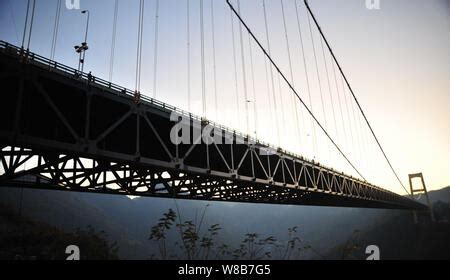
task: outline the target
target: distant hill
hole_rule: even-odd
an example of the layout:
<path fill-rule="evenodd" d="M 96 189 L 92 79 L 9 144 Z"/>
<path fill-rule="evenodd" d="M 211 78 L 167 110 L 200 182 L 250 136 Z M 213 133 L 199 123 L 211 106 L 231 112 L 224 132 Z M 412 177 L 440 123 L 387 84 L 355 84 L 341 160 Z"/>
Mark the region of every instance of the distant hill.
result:
<path fill-rule="evenodd" d="M 439 200 L 433 203 L 433 211 L 436 219 L 436 223 L 431 223 L 431 219 L 428 213 L 422 213 L 419 217 L 420 222 L 415 224 L 411 218 L 411 213 L 405 212 L 394 215 L 385 215 L 380 221 L 361 231 L 355 233 L 346 241 L 332 249 L 326 254 L 327 258 L 334 259 L 363 259 L 367 257 L 364 253 L 364 249 L 368 245 L 377 245 L 380 249 L 381 259 L 414 260 L 431 260 L 435 259 L 450 260 L 450 204 Z"/>
<path fill-rule="evenodd" d="M 68 233 L 60 229 L 51 226 L 43 222 L 37 222 L 25 217 L 21 214 L 17 213 L 8 206 L 0 204 L 0 260 L 65 260 L 68 256 L 66 253 L 66 247 L 75 243 L 80 249 L 80 259 L 95 259 L 100 260 L 117 259 L 116 248 L 114 244 L 110 244 L 107 240 L 103 239 L 100 233 L 91 228 L 84 230 L 77 230 L 74 232 Z"/>
<path fill-rule="evenodd" d="M 355 230 L 363 231 L 369 229 L 374 225 L 382 223 L 387 217 L 404 215 L 403 219 L 410 219 L 410 211 L 373 209 L 297 206 L 251 204 L 190 201 L 153 198 L 137 198 L 132 200 L 125 196 L 104 195 L 96 194 L 38 190 L 5 188 L 0 189 L 0 203 L 6 203 L 17 209 L 22 199 L 22 212 L 32 218 L 68 231 L 74 231 L 78 228 L 85 228 L 90 225 L 97 231 L 104 231 L 106 237 L 112 242 L 117 242 L 119 249 L 118 253 L 120 258 L 135 259 L 148 258 L 157 252 L 154 242 L 148 240 L 151 228 L 168 208 L 179 209 L 183 220 L 192 220 L 199 219 L 200 212 L 206 204 L 210 204 L 206 213 L 207 224 L 220 224 L 223 228 L 219 236 L 220 240 L 236 247 L 246 233 L 256 232 L 263 236 L 274 236 L 281 241 L 287 241 L 287 229 L 294 226 L 298 226 L 300 235 L 304 243 L 310 245 L 315 250 L 307 250 L 300 258 L 318 258 L 328 254 L 332 248 L 338 247 L 352 237 Z M 450 187 L 449 188 L 429 193 L 433 202 L 440 200 L 444 202 L 449 201 L 450 195 Z M 176 239 L 176 235 L 167 238 Z"/>

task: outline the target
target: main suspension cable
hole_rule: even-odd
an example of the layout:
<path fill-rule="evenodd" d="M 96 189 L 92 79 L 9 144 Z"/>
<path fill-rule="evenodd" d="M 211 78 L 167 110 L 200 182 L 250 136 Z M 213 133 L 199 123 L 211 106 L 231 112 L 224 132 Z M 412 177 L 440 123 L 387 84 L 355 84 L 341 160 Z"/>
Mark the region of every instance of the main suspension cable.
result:
<path fill-rule="evenodd" d="M 338 67 L 341 74 L 344 79 L 346 84 L 350 91 L 350 92 L 358 107 L 377 144 L 388 164 L 398 181 L 407 194 L 409 194 L 409 192 L 404 185 L 400 179 L 397 173 L 393 167 L 383 148 L 380 143 L 374 131 L 363 110 L 359 102 L 342 69 L 330 46 L 317 21 L 308 4 L 307 0 L 304 0 L 305 5 L 309 13 L 312 17 L 318 29 L 328 48 L 335 62 Z"/>
<path fill-rule="evenodd" d="M 334 141 L 319 121 L 314 115 L 313 113 L 306 104 L 280 69 L 269 54 L 261 44 L 247 25 L 240 15 L 235 9 L 229 0 L 226 1 L 232 11 L 241 22 L 248 32 L 252 37 L 266 56 L 289 87 L 303 105 L 308 112 L 313 117 L 317 124 L 329 139 L 339 152 L 364 181 L 366 181 L 364 177 L 353 164 Z"/>

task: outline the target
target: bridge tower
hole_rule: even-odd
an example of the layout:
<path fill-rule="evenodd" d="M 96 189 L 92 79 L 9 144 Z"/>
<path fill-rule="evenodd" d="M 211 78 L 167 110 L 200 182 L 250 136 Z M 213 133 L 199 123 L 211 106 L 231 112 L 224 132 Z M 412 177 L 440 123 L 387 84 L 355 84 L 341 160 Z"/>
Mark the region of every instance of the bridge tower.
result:
<path fill-rule="evenodd" d="M 431 220 L 433 222 L 435 221 L 434 214 L 432 210 L 432 206 L 429 198 L 424 179 L 422 173 L 417 173 L 415 174 L 409 174 L 409 181 L 412 199 L 414 199 L 414 194 L 424 194 L 426 198 L 426 199 L 429 209 Z M 420 178 L 422 184 L 422 188 L 414 188 L 413 185 L 412 180 L 415 178 Z M 414 219 L 414 221 L 417 225 L 418 222 L 418 218 L 417 211 L 413 210 Z"/>

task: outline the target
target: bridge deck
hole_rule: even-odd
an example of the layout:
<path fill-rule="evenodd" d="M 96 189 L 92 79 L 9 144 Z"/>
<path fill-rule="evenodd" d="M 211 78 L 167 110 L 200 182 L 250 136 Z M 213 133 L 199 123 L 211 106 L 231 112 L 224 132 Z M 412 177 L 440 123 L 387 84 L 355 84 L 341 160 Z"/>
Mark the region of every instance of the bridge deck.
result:
<path fill-rule="evenodd" d="M 207 200 L 304 205 L 415 209 L 427 209 L 424 205 L 295 155 L 260 142 L 213 123 L 208 122 L 156 100 L 142 98 L 138 103 L 134 98 L 132 91 L 85 74 L 79 75 L 76 70 L 32 53 L 25 53 L 16 47 L 0 41 L 0 79 L 2 86 L 0 109 L 0 157 L 1 161 L 0 186 L 18 186 L 92 192 Z M 233 144 L 216 143 L 211 145 L 203 143 L 174 145 L 170 139 L 170 132 L 175 123 L 169 119 L 174 110 L 183 119 L 182 123 L 195 131 L 211 126 L 223 134 L 220 138 L 224 143 L 233 139 Z"/>

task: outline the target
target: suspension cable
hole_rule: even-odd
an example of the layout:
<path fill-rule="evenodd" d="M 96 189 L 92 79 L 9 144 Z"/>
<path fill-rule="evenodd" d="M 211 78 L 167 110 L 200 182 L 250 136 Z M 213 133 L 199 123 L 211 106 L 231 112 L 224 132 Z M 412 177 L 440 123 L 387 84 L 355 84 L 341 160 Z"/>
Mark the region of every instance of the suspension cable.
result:
<path fill-rule="evenodd" d="M 335 84 L 336 89 L 338 97 L 338 101 L 339 109 L 341 117 L 342 126 L 344 134 L 344 138 L 346 143 L 348 142 L 347 139 L 348 135 L 347 135 L 345 123 L 343 113 L 341 102 L 340 92 L 337 80 L 336 69 L 335 65 L 336 64 L 332 63 L 331 64 L 333 68 L 333 73 Z"/>
<path fill-rule="evenodd" d="M 258 116 L 257 111 L 257 100 L 256 96 L 255 79 L 254 71 L 253 56 L 252 46 L 251 42 L 251 38 L 252 37 L 248 36 L 248 41 L 250 56 L 251 77 L 252 81 L 253 103 L 254 125 L 254 129 L 255 139 L 257 138 Z"/>
<path fill-rule="evenodd" d="M 205 78 L 205 68 L 204 39 L 204 18 L 203 12 L 204 14 L 203 4 L 203 0 L 200 0 L 200 26 L 201 46 L 201 82 L 202 102 L 202 107 L 203 117 L 206 118 L 206 97 Z"/>
<path fill-rule="evenodd" d="M 214 8 L 214 1 L 216 0 L 211 0 L 210 4 L 211 12 L 211 28 L 212 42 L 213 62 L 213 73 L 214 93 L 215 112 L 215 116 L 216 122 L 218 119 L 218 110 L 217 85 L 216 64 L 216 59 L 215 38 L 215 29 Z"/>
<path fill-rule="evenodd" d="M 349 96 L 350 100 L 350 105 L 354 122 L 353 122 L 355 130 L 355 137 L 359 152 L 359 162 L 361 162 L 362 157 L 362 153 L 360 141 L 360 132 L 358 128 L 358 121 L 357 116 L 359 116 L 359 114 L 357 113 L 355 114 L 354 102 L 352 102 L 351 96 Z"/>
<path fill-rule="evenodd" d="M 23 49 L 25 44 L 26 31 L 28 26 L 29 10 L 30 6 L 30 0 L 28 0 L 27 5 L 26 15 L 24 27 L 22 42 L 22 44 L 21 48 Z"/>
<path fill-rule="evenodd" d="M 35 10 L 36 2 L 37 1 L 33 0 L 32 13 L 31 15 L 30 28 L 28 36 L 27 49 L 28 50 L 29 50 L 31 39 L 33 27 L 34 21 Z"/>
<path fill-rule="evenodd" d="M 321 44 L 322 55 L 323 57 L 324 63 L 327 79 L 328 89 L 331 103 L 332 111 L 333 118 L 336 136 L 337 141 L 339 142 L 339 134 L 337 128 L 337 123 L 335 115 L 335 111 L 333 97 L 329 75 L 329 74 L 326 57 L 325 56 L 325 52 L 323 46 L 323 41 L 322 39 L 320 40 Z M 335 157 L 331 155 L 329 156 L 331 156 L 330 160 L 331 160 Z"/>
<path fill-rule="evenodd" d="M 409 192 L 404 185 L 400 179 L 397 173 L 393 167 L 390 161 L 380 143 L 374 131 L 363 110 L 358 100 L 343 71 L 328 42 L 319 25 L 306 0 L 304 0 L 305 5 L 309 13 L 312 17 L 318 29 L 328 48 L 335 62 L 338 67 L 341 74 L 344 79 L 346 84 L 350 91 L 350 92 L 358 107 L 377 144 L 388 164 L 398 181 L 407 194 L 409 194 Z"/>
<path fill-rule="evenodd" d="M 327 77 L 327 81 L 329 93 L 331 104 L 333 114 L 333 118 L 335 126 L 336 136 L 338 141 L 339 141 L 339 137 L 337 129 L 337 124 L 335 115 L 335 111 L 333 97 L 331 88 L 331 84 L 329 74 L 326 56 L 325 57 L 325 52 L 323 46 L 323 40 L 320 40 L 321 44 L 322 56 L 323 56 L 324 64 L 326 72 Z"/>
<path fill-rule="evenodd" d="M 353 164 L 343 152 L 340 148 L 331 137 L 326 130 L 319 121 L 297 92 L 272 58 L 259 41 L 255 36 L 251 30 L 243 20 L 238 12 L 234 8 L 232 4 L 227 0 L 227 3 L 232 11 L 241 22 L 248 32 L 252 37 L 266 56 L 289 87 L 303 105 L 308 112 L 314 119 L 318 125 L 324 133 L 329 139 L 339 152 L 364 181 L 366 181 L 364 177 Z"/>
<path fill-rule="evenodd" d="M 272 123 L 277 121 L 275 119 L 273 116 L 273 109 L 271 100 L 269 76 L 269 73 L 267 60 L 264 56 L 265 75 L 266 84 L 267 94 L 267 98 L 269 109 L 270 120 Z M 249 35 L 249 41 L 251 37 Z M 279 134 L 278 136 L 278 142 L 279 140 Z M 275 126 L 277 126 L 276 124 L 275 122 Z"/>
<path fill-rule="evenodd" d="M 141 69 L 142 53 L 142 47 L 143 27 L 144 7 L 144 0 L 140 0 L 139 13 L 138 37 L 137 49 L 136 70 L 136 75 L 135 88 L 137 93 L 139 94 L 140 90 Z"/>
<path fill-rule="evenodd" d="M 246 133 L 249 134 L 249 118 L 248 99 L 247 84 L 245 62 L 244 46 L 242 32 L 242 24 L 243 23 L 239 22 L 239 35 L 240 41 L 239 39 L 240 44 L 241 58 L 242 73 L 243 79 L 243 85 L 244 93 L 245 105 L 246 125 Z M 238 10 L 240 14 L 240 0 L 237 0 Z"/>
<path fill-rule="evenodd" d="M 325 128 L 328 128 L 327 119 L 325 109 L 323 96 L 322 85 L 319 72 L 318 59 L 317 59 L 315 43 L 314 39 L 314 35 L 312 31 L 309 14 L 308 16 L 308 23 L 311 39 L 312 47 L 314 58 L 316 70 L 316 73 L 319 87 L 320 97 L 322 107 L 322 111 L 324 120 Z M 327 148 L 329 156 L 331 156 L 331 153 L 329 148 L 327 144 L 328 150 Z"/>
<path fill-rule="evenodd" d="M 63 0 L 57 0 L 57 4 L 55 17 L 53 34 L 51 52 L 51 56 L 50 54 L 51 60 L 54 60 L 56 50 L 56 46 L 59 28 L 60 17 L 61 9 L 61 1 Z"/>
<path fill-rule="evenodd" d="M 230 9 L 231 30 L 232 40 L 232 48 L 233 58 L 234 72 L 235 88 L 236 98 L 237 118 L 237 127 L 239 126 L 240 122 L 240 117 L 239 100 L 238 81 L 237 72 L 237 68 L 236 49 L 235 39 L 234 24 L 234 20 L 233 13 Z"/>
<path fill-rule="evenodd" d="M 287 51 L 288 59 L 291 82 L 295 87 L 295 82 L 293 74 L 292 62 L 291 57 L 290 46 L 288 37 L 288 33 L 287 29 L 285 12 L 284 7 L 283 0 L 280 0 L 282 15 L 283 25 Z M 292 104 L 295 114 L 295 124 L 297 136 L 299 140 L 300 147 L 302 147 L 302 138 L 300 133 L 299 120 L 298 112 L 297 103 L 294 96 L 292 95 L 291 94 Z"/>
<path fill-rule="evenodd" d="M 355 145 L 355 142 L 353 134 L 353 127 L 352 122 L 353 124 L 352 118 L 351 118 L 348 104 L 346 90 L 343 81 L 342 76 L 341 78 L 341 85 L 343 90 L 343 94 L 344 102 L 346 110 L 348 123 L 350 132 L 352 147 L 356 146 Z"/>
<path fill-rule="evenodd" d="M 112 82 L 113 73 L 114 69 L 115 47 L 116 43 L 117 23 L 118 15 L 118 0 L 115 0 L 115 1 L 113 20 L 112 40 L 111 43 L 110 62 L 109 70 L 109 81 Z"/>
<path fill-rule="evenodd" d="M 278 114 L 277 103 L 275 93 L 275 88 L 273 70 L 272 65 L 269 65 L 270 70 L 270 74 L 272 89 L 272 96 L 274 103 L 275 118 L 274 119 L 277 135 L 278 145 L 281 146 L 280 132 L 277 120 L 277 112 Z M 268 24 L 266 8 L 265 0 L 262 0 L 262 3 L 264 15 L 265 31 L 267 47 L 269 55 L 270 55 L 271 51 L 269 35 Z M 227 4 L 231 5 L 229 2 Z M 233 8 L 232 11 L 233 13 Z"/>
<path fill-rule="evenodd" d="M 307 90 L 309 98 L 309 105 L 312 110 L 313 110 L 312 100 L 311 93 L 309 78 L 307 67 L 305 52 L 304 48 L 303 37 L 301 29 L 299 15 L 297 6 L 297 2 L 296 1 L 294 2 L 295 8 L 297 23 L 297 25 L 300 39 L 301 49 L 303 61 L 303 64 L 305 72 L 307 88 Z M 315 124 L 312 117 L 310 119 L 312 125 L 313 149 L 313 158 L 314 158 L 317 151 L 317 146 L 316 131 Z"/>
<path fill-rule="evenodd" d="M 191 112 L 191 73 L 190 75 L 191 68 L 190 63 L 191 65 L 190 58 L 190 6 L 189 4 L 190 0 L 186 0 L 187 10 L 186 18 L 187 22 L 186 21 L 187 31 L 187 86 L 188 106 L 188 112 Z"/>
<path fill-rule="evenodd" d="M 20 42 L 18 31 L 16 20 L 16 19 L 13 8 L 12 7 L 10 0 L 7 0 L 7 4 L 9 7 L 10 14 L 12 23 L 13 23 L 14 31 L 16 37 L 17 43 L 18 45 Z"/>
<path fill-rule="evenodd" d="M 153 97 L 156 98 L 157 82 L 157 65 L 158 59 L 157 54 L 158 56 L 158 42 L 159 22 L 159 0 L 156 0 L 155 15 L 155 24 L 154 37 L 154 56 L 153 83 Z"/>
<path fill-rule="evenodd" d="M 283 100 L 283 91 L 281 86 L 281 82 L 280 75 L 277 75 L 278 90 L 279 92 L 280 98 L 281 116 L 282 117 L 281 128 L 282 133 L 286 133 L 286 125 L 285 116 L 283 108 L 285 108 Z"/>

